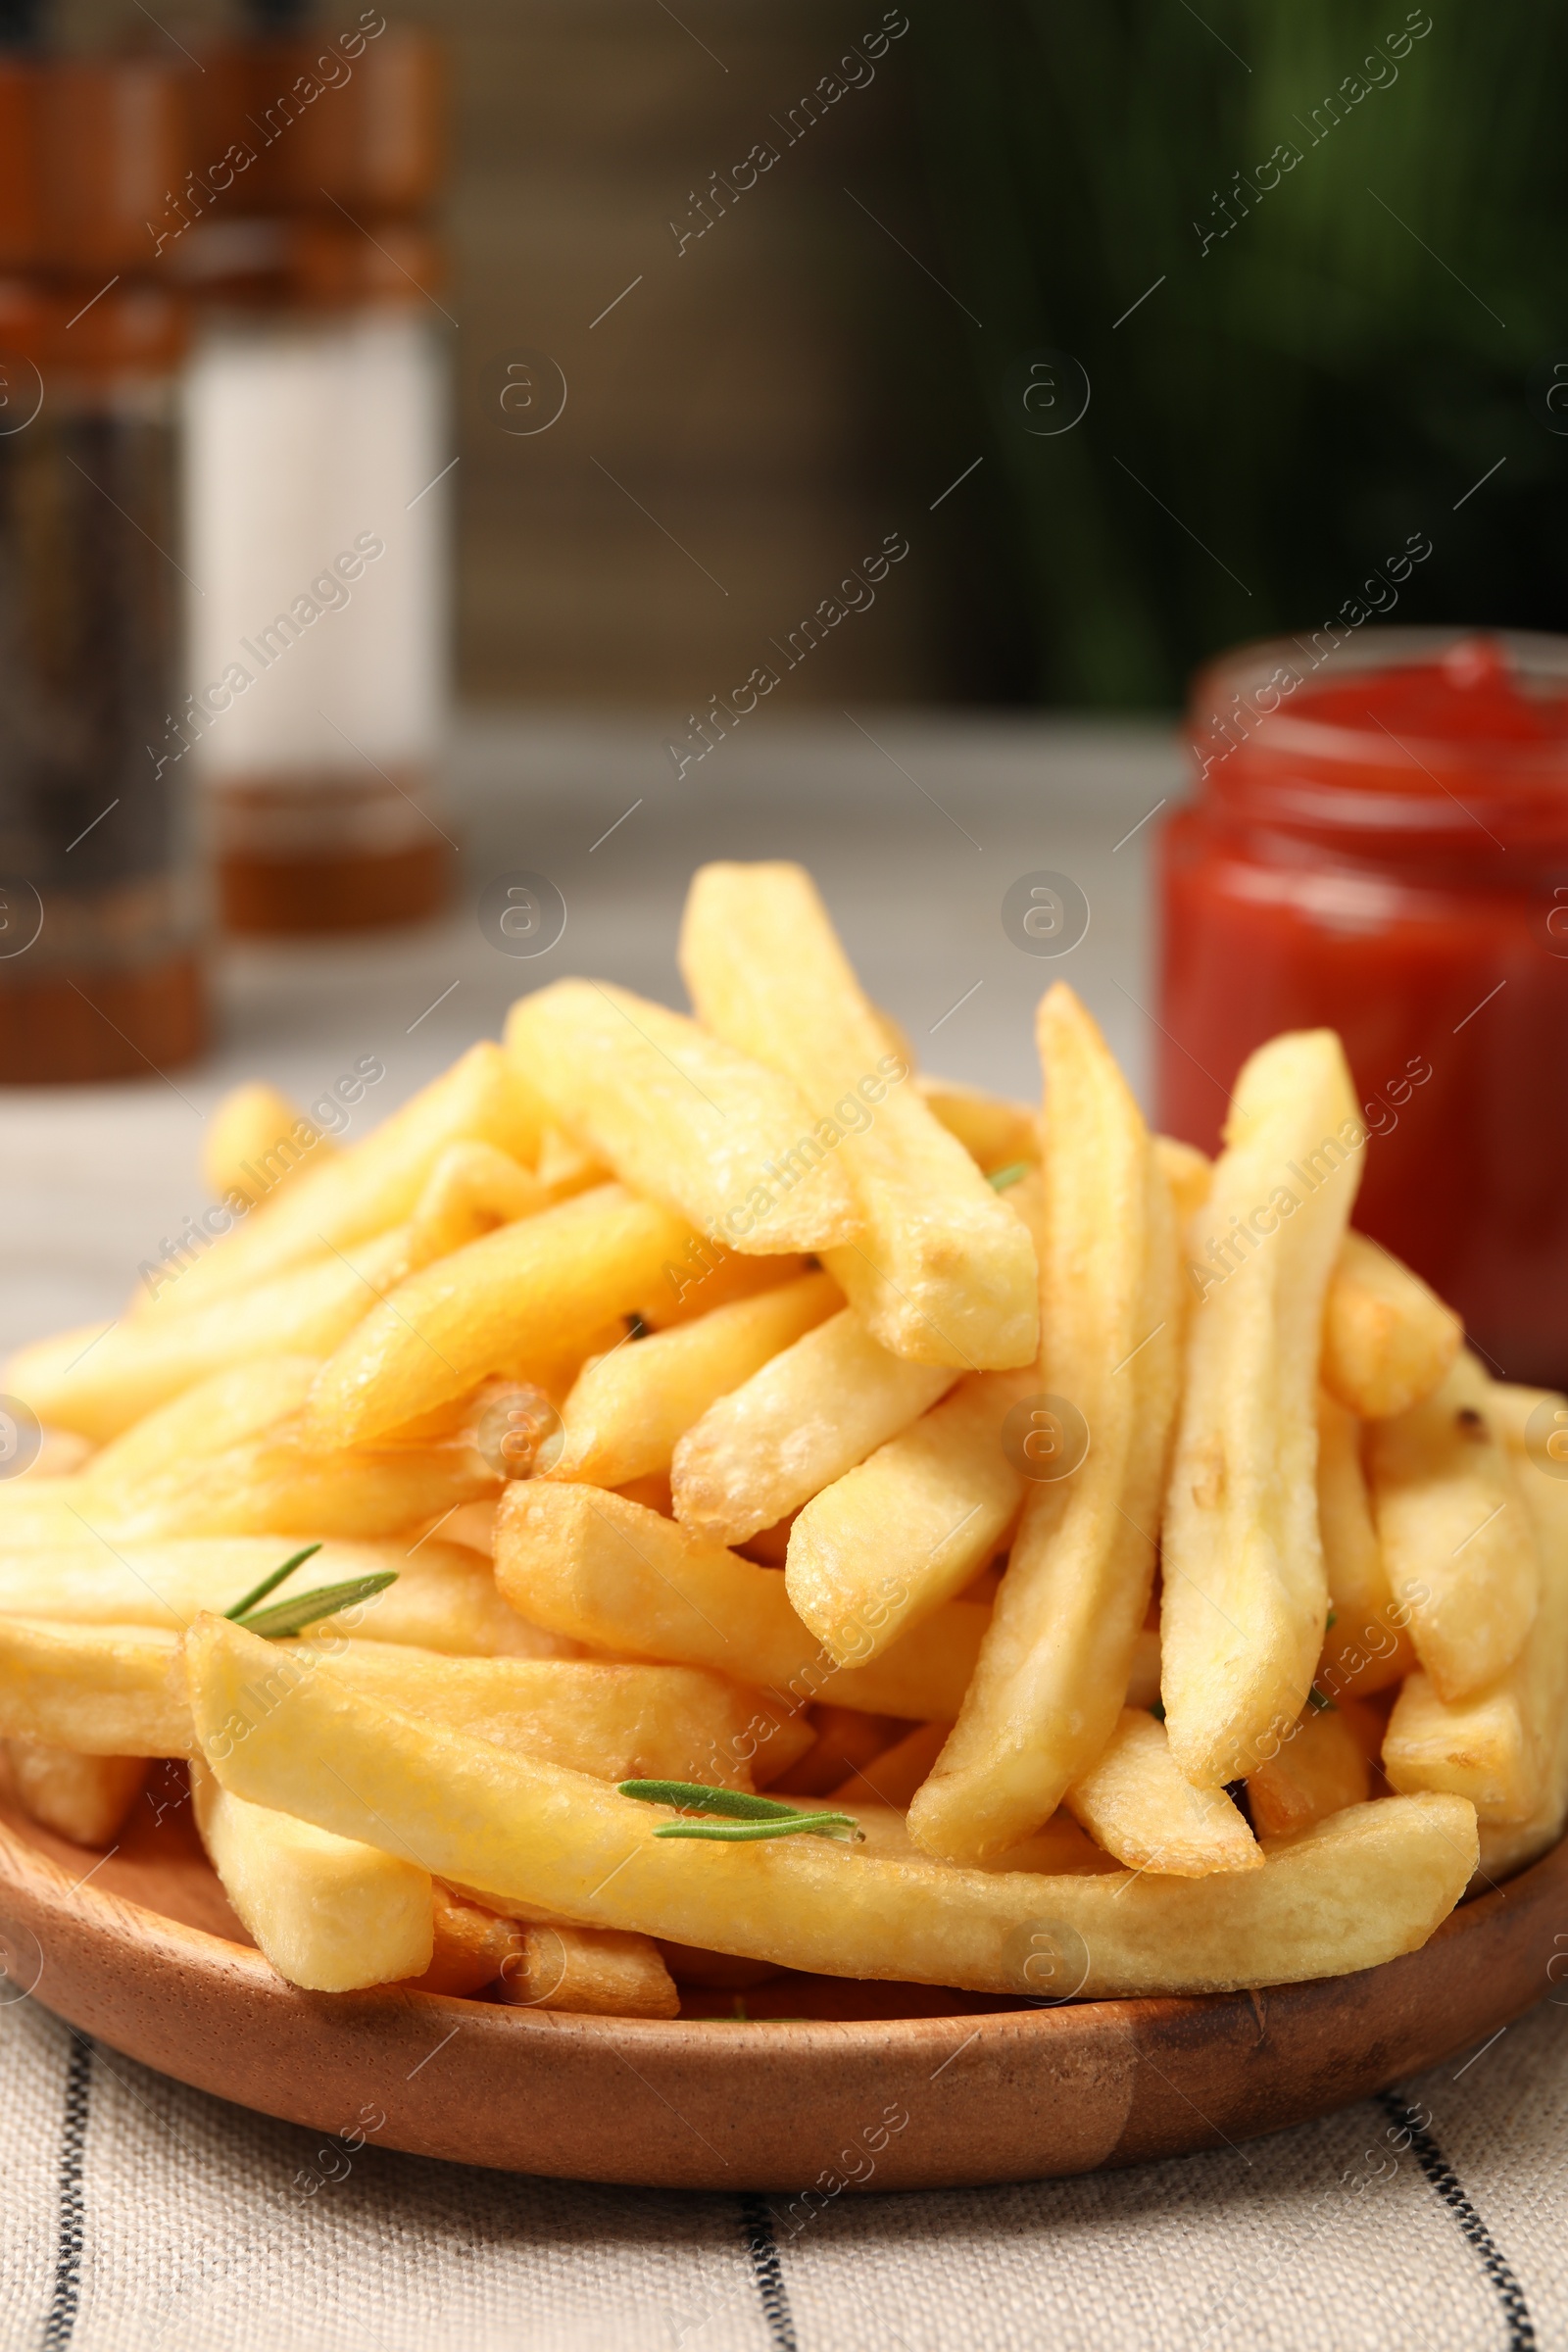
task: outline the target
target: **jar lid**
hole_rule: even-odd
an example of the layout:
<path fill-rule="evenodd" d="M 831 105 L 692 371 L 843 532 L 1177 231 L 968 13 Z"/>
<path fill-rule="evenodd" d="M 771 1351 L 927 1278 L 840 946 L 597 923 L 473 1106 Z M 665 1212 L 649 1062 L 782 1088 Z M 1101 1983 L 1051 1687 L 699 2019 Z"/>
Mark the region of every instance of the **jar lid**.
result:
<path fill-rule="evenodd" d="M 427 209 L 440 189 L 445 170 L 445 79 L 443 54 L 434 39 L 413 28 L 389 27 L 379 10 L 368 8 L 352 27 L 329 37 L 298 35 L 224 44 L 206 51 L 196 97 L 195 196 L 211 198 L 219 209 L 333 216 L 339 207 L 358 217 L 413 217 Z"/>
<path fill-rule="evenodd" d="M 189 123 L 187 69 L 152 58 L 129 56 L 9 61 L 0 87 L 8 133 L 15 122 L 29 183 L 20 187 L 18 166 L 10 156 L 0 175 L 0 247 L 11 263 L 87 278 L 146 272 L 156 259 L 156 239 L 148 224 L 160 216 L 186 169 Z"/>

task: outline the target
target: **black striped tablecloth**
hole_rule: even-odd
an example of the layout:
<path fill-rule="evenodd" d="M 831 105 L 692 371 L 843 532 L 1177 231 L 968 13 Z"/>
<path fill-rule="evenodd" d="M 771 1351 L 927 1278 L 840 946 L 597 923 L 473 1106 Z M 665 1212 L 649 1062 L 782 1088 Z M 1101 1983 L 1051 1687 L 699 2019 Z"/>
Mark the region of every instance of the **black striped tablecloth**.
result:
<path fill-rule="evenodd" d="M 331 2142 L 189 2090 L 77 2035 L 24 1997 L 0 2008 L 0 2092 L 5 2116 L 0 2346 L 12 2352 L 1510 2352 L 1568 2343 L 1568 1986 L 1487 2044 L 1327 2121 L 1236 2148 L 1131 2172 L 982 2190 L 845 2198 L 792 2222 L 789 2198 L 607 2188 L 500 2175 Z"/>

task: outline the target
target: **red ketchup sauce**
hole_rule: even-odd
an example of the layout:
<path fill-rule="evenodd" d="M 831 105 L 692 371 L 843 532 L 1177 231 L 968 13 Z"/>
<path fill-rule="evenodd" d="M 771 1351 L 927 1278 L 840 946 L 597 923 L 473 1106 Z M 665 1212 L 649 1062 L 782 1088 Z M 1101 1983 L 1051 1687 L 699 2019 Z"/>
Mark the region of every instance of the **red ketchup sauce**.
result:
<path fill-rule="evenodd" d="M 1568 638 L 1370 628 L 1333 648 L 1292 640 L 1243 650 L 1199 676 L 1189 717 L 1199 793 L 1164 827 L 1161 844 L 1161 994 L 1156 1113 L 1164 1131 L 1214 1152 L 1238 1067 L 1255 1047 L 1282 1029 L 1329 1025 L 1344 1038 L 1369 1132 L 1354 1222 L 1407 1261 L 1463 1314 L 1474 1345 L 1508 1378 L 1560 1385 L 1568 1380 Z"/>

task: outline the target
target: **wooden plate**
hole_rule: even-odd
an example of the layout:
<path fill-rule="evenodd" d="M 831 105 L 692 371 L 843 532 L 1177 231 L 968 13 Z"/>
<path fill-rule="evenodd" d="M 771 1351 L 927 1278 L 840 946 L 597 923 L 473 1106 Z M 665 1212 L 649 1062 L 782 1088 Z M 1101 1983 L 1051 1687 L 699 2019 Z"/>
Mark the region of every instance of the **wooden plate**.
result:
<path fill-rule="evenodd" d="M 1524 1874 L 1456 1913 L 1422 1951 L 1364 1974 L 1249 1994 L 1091 2002 L 1042 2009 L 943 1990 L 780 1976 L 745 1994 L 694 1995 L 691 2015 L 670 2023 L 579 2018 L 391 1988 L 351 1995 L 318 1995 L 289 1987 L 244 1937 L 176 1803 L 159 1823 L 143 1805 L 107 1858 L 72 1846 L 0 1805 L 0 1940 L 11 1996 L 26 1993 L 112 2047 L 207 2092 L 329 2133 L 350 2130 L 367 2109 L 384 2111 L 380 2145 L 505 2170 L 633 2184 L 787 2191 L 963 2185 L 1065 2175 L 1169 2156 L 1271 2132 L 1357 2099 L 1492 2034 L 1544 1994 L 1568 1887 L 1568 1840 Z"/>

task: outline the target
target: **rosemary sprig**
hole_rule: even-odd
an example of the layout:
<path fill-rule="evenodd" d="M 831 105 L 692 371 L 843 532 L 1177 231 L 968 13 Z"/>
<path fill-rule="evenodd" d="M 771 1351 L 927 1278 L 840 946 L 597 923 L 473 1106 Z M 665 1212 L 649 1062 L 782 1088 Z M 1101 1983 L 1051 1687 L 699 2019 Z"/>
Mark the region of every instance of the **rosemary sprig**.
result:
<path fill-rule="evenodd" d="M 1000 1192 L 1009 1188 L 1024 1178 L 1030 1172 L 1031 1162 L 1019 1161 L 1007 1165 L 993 1172 L 987 1181 L 993 1189 Z"/>
<path fill-rule="evenodd" d="M 396 1571 L 383 1571 L 344 1581 L 292 1597 L 264 1610 L 256 1606 L 301 1565 L 323 1547 L 318 1542 L 301 1549 L 269 1575 L 226 1613 L 227 1618 L 267 1640 L 292 1639 L 311 1624 L 370 1599 L 398 1580 Z"/>
<path fill-rule="evenodd" d="M 661 1826 L 654 1834 L 659 1838 L 692 1838 L 730 1842 L 747 1842 L 781 1836 L 804 1834 L 823 1835 L 851 1841 L 863 1841 L 863 1835 L 852 1815 L 829 1809 L 804 1810 L 772 1799 L 727 1788 L 670 1781 L 634 1780 L 619 1784 L 619 1792 L 642 1801 L 671 1806 L 685 1813 L 722 1817 L 718 1819 L 689 1819 Z"/>
<path fill-rule="evenodd" d="M 321 1549 L 322 1545 L 318 1541 L 296 1552 L 260 1582 L 225 1614 L 232 1621 L 241 1622 L 264 1599 L 303 1563 Z"/>

